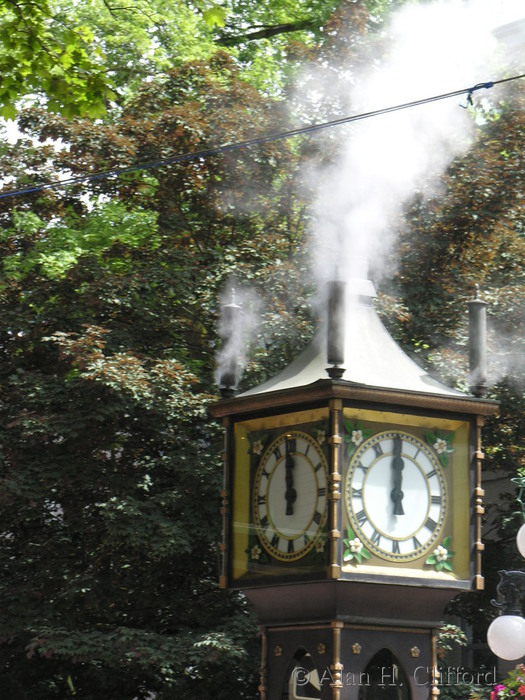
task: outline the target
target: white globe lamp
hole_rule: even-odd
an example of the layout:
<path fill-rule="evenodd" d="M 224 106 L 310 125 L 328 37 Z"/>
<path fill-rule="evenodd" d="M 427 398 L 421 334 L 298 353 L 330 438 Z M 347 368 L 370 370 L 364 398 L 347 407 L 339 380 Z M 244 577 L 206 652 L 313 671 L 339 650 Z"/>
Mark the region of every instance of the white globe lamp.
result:
<path fill-rule="evenodd" d="M 507 615 L 503 614 L 494 620 L 489 627 L 487 633 L 487 641 L 490 648 L 493 653 L 500 658 L 511 661 L 519 659 L 525 656 L 525 619 L 517 615 Z"/>
<path fill-rule="evenodd" d="M 520 528 L 518 532 L 516 537 L 516 541 L 517 547 L 521 555 L 521 556 L 525 558 L 525 522 Z"/>

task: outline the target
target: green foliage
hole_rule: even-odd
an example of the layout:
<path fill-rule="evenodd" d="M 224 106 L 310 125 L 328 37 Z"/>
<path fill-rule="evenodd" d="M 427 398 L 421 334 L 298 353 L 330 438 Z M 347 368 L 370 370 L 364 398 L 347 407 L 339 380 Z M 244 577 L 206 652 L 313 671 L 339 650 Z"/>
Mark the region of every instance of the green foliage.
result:
<path fill-rule="evenodd" d="M 205 412 L 210 397 L 198 391 L 196 377 L 180 362 L 111 350 L 111 332 L 90 326 L 80 333 L 57 332 L 47 338 L 40 335 L 50 320 L 49 309 L 19 340 L 24 352 L 12 347 L 11 374 L 3 376 L 2 437 L 3 475 L 1 529 L 3 533 L 0 630 L 10 692 L 20 698 L 36 691 L 26 675 L 26 664 L 49 689 L 41 688 L 39 697 L 64 697 L 67 677 L 82 696 L 95 698 L 103 686 L 107 697 L 134 698 L 140 692 L 162 691 L 169 698 L 172 686 L 177 697 L 193 697 L 193 688 L 211 681 L 247 655 L 241 640 L 251 624 L 249 615 L 237 632 L 228 619 L 230 599 L 215 586 L 218 531 L 218 495 L 221 479 L 218 436 Z M 30 310 L 22 301 L 12 315 L 21 322 Z M 59 294 L 58 280 L 47 288 Z"/>
<path fill-rule="evenodd" d="M 224 27 L 226 19 L 226 12 L 223 7 L 215 4 L 203 11 L 203 17 L 207 25 L 212 28 L 217 27 Z"/>
<path fill-rule="evenodd" d="M 143 81 L 157 78 L 175 66 L 197 59 L 208 59 L 218 49 L 213 39 L 213 18 L 219 19 L 221 7 L 206 2 L 204 7 L 196 11 L 197 4 L 176 0 L 167 3 L 160 0 L 130 0 L 126 3 L 98 0 L 92 0 L 87 3 L 78 3 L 70 10 L 78 22 L 90 26 L 104 49 L 106 69 L 116 87 L 120 100 L 132 95 Z"/>
<path fill-rule="evenodd" d="M 31 3 L 20 0 L 1 0 L 0 5 L 0 72 L 2 79 L 0 86 L 0 115 L 5 118 L 15 118 L 17 113 L 17 99 L 35 92 L 46 94 L 48 108 L 68 116 L 80 115 L 101 116 L 105 111 L 105 102 L 113 96 L 104 65 L 104 55 L 95 39 L 92 28 L 85 24 L 72 24 L 67 21 L 68 11 L 74 3 L 65 3 L 58 11 L 52 0 L 41 0 L 37 3 Z"/>
<path fill-rule="evenodd" d="M 457 625 L 451 624 L 445 624 L 439 628 L 436 640 L 437 649 L 439 658 L 442 659 L 457 646 L 467 646 L 467 638 L 464 632 Z"/>
<path fill-rule="evenodd" d="M 48 192 L 3 209 L 0 336 L 3 357 L 1 383 L 2 504 L 0 526 L 6 546 L 0 551 L 0 652 L 5 670 L 2 681 L 13 697 L 62 698 L 73 689 L 81 697 L 134 698 L 154 693 L 160 698 L 255 697 L 259 653 L 253 616 L 243 597 L 217 590 L 220 530 L 221 432 L 206 416 L 212 395 L 217 325 L 217 299 L 233 271 L 267 294 L 270 322 L 255 340 L 259 359 L 251 363 L 245 379 L 253 382 L 276 364 L 283 363 L 312 330 L 298 270 L 293 269 L 291 254 L 303 234 L 302 205 L 297 199 L 289 209 L 295 157 L 271 144 L 242 154 L 171 166 L 150 175 L 93 181 L 87 189 L 70 188 L 63 197 Z M 63 169 L 74 173 L 111 166 L 114 159 L 158 158 L 166 146 L 180 151 L 204 147 L 217 139 L 236 140 L 250 129 L 254 118 L 263 123 L 277 114 L 276 106 L 238 78 L 233 61 L 222 52 L 208 65 L 200 61 L 176 70 L 156 83 L 148 83 L 111 124 L 67 119 L 32 109 L 19 120 L 30 137 L 2 156 L 7 175 L 24 182 L 28 169 L 41 179 Z M 67 148 L 55 149 L 33 143 L 35 137 L 60 138 Z"/>
<path fill-rule="evenodd" d="M 0 116 L 16 119 L 20 97 L 37 104 L 44 100 L 47 110 L 70 117 L 78 116 L 102 117 L 113 101 L 121 102 L 134 93 L 143 80 L 152 80 L 168 72 L 172 68 L 194 60 L 209 60 L 220 47 L 228 47 L 247 80 L 268 94 L 281 94 L 286 88 L 287 81 L 300 67 L 300 60 L 317 45 L 331 40 L 326 28 L 340 11 L 345 13 L 345 4 L 339 0 L 274 0 L 268 4 L 249 0 L 220 2 L 174 0 L 167 4 L 161 0 L 129 0 L 125 3 L 116 3 L 111 0 L 91 0 L 84 2 L 69 0 L 41 0 L 37 3 L 20 0 L 1 0 L 0 5 L 0 68 L 2 76 L 0 91 Z M 369 0 L 359 4 L 372 23 L 377 22 L 396 3 L 391 0 Z"/>
<path fill-rule="evenodd" d="M 154 250 L 160 246 L 160 239 L 156 230 L 156 215 L 152 212 L 137 209 L 130 211 L 121 203 L 114 201 L 100 204 L 91 210 L 89 217 L 83 218 L 70 214 L 65 217 L 65 221 L 47 224 L 32 212 L 12 212 L 13 228 L 7 229 L 0 233 L 1 238 L 6 245 L 14 247 L 13 242 L 22 235 L 32 238 L 33 243 L 31 251 L 24 255 L 19 251 L 4 257 L 3 266 L 6 280 L 26 275 L 37 270 L 50 279 L 63 278 L 82 256 L 92 256 L 101 265 L 106 258 L 110 272 L 121 273 L 130 268 L 131 262 L 128 256 L 115 257 L 107 254 L 113 249 L 122 246 L 130 250 L 146 246 Z"/>

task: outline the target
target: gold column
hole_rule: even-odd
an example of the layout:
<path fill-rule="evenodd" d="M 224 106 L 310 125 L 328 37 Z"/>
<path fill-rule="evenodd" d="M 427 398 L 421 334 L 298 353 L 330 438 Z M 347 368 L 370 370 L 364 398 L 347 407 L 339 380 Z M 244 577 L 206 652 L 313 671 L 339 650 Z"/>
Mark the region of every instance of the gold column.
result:
<path fill-rule="evenodd" d="M 437 698 L 440 694 L 439 685 L 439 672 L 438 668 L 437 645 L 437 629 L 432 630 L 431 647 L 431 663 L 432 667 L 431 680 L 431 699 L 433 700 Z"/>
<path fill-rule="evenodd" d="M 333 632 L 333 662 L 331 666 L 332 682 L 329 684 L 332 689 L 332 700 L 340 700 L 343 686 L 342 678 L 343 666 L 341 662 L 341 631 L 344 627 L 344 623 L 339 621 L 333 621 L 331 625 Z"/>
<path fill-rule="evenodd" d="M 222 504 L 221 508 L 222 522 L 222 541 L 219 546 L 221 557 L 219 581 L 219 585 L 221 589 L 226 589 L 228 585 L 228 536 L 230 512 L 230 467 L 233 458 L 231 449 L 232 445 L 231 420 L 228 416 L 223 419 L 223 425 L 225 433 L 224 438 L 224 450 L 222 455 L 223 463 L 223 488 L 221 491 Z"/>
<path fill-rule="evenodd" d="M 482 484 L 482 466 L 485 455 L 482 450 L 481 434 L 481 430 L 484 424 L 484 420 L 481 416 L 477 416 L 476 423 L 476 447 L 474 455 L 475 463 L 474 513 L 474 530 L 475 534 L 474 551 L 474 586 L 476 590 L 484 590 L 484 578 L 482 574 L 482 553 L 484 550 L 484 545 L 482 541 L 482 517 L 485 512 L 483 504 L 483 498 L 485 494 Z"/>
<path fill-rule="evenodd" d="M 260 681 L 260 684 L 258 688 L 260 697 L 260 700 L 266 700 L 267 684 L 267 634 L 265 628 L 261 627 L 261 634 L 262 638 L 261 653 Z"/>
<path fill-rule="evenodd" d="M 342 403 L 341 399 L 332 399 L 330 402 L 330 432 L 329 443 L 331 446 L 331 471 L 330 478 L 329 519 L 330 527 L 329 536 L 330 544 L 328 573 L 328 577 L 332 579 L 339 579 L 341 568 L 339 562 L 338 551 L 341 534 L 339 527 L 339 518 L 341 495 L 341 483 L 342 479 L 340 463 L 341 459 L 341 447 L 343 440 L 341 433 Z"/>

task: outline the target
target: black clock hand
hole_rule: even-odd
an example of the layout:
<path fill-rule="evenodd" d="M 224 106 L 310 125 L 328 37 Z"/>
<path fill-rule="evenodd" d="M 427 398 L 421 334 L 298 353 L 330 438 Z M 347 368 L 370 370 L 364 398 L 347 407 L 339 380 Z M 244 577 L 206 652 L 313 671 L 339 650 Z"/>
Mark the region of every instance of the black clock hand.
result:
<path fill-rule="evenodd" d="M 297 497 L 297 493 L 293 486 L 294 486 L 294 477 L 293 472 L 295 465 L 294 459 L 290 453 L 288 439 L 286 439 L 286 460 L 285 464 L 286 468 L 286 474 L 285 478 L 286 486 L 285 494 L 286 506 L 286 515 L 293 515 L 293 505 Z"/>
<path fill-rule="evenodd" d="M 393 456 L 392 464 L 393 472 L 393 482 L 394 486 L 391 492 L 391 498 L 394 503 L 394 509 L 393 513 L 396 515 L 400 515 L 404 514 L 402 503 L 403 497 L 404 495 L 401 489 L 402 483 L 402 471 L 404 467 L 404 462 L 401 457 L 402 441 L 399 435 L 394 436 Z"/>

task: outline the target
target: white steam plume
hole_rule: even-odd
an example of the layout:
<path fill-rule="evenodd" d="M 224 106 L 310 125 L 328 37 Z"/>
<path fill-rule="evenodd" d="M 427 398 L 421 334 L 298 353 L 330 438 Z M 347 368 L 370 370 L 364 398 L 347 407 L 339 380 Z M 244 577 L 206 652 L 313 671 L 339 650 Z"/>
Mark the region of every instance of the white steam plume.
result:
<path fill-rule="evenodd" d="M 341 131 L 339 157 L 332 167 L 312 173 L 316 182 L 317 197 L 314 207 L 314 262 L 320 284 L 338 274 L 345 279 L 368 277 L 368 264 L 373 263 L 377 275 L 378 264 L 387 265 L 392 232 L 397 224 L 403 203 L 417 191 L 430 191 L 451 160 L 469 147 L 475 126 L 471 115 L 463 108 L 467 96 L 435 102 L 364 120 L 353 125 L 350 133 Z M 394 15 L 379 45 L 369 50 L 368 70 L 339 80 L 338 87 L 342 108 L 349 114 L 363 113 L 474 86 L 503 76 L 504 67 L 493 30 L 497 26 L 525 14 L 523 3 L 506 0 L 442 0 L 435 2 L 408 5 Z M 331 80 L 329 85 L 316 85 L 310 94 L 320 100 L 332 100 L 336 82 Z M 499 56 L 498 75 L 494 76 L 495 56 Z M 482 93 L 475 92 L 474 99 L 481 99 Z"/>
<path fill-rule="evenodd" d="M 221 300 L 221 315 L 219 329 L 219 333 L 221 337 L 221 346 L 217 356 L 217 373 L 216 380 L 224 395 L 233 394 L 240 380 L 246 364 L 247 350 L 255 334 L 259 324 L 259 300 L 253 291 L 240 286 L 236 280 L 233 278 L 228 281 Z"/>

